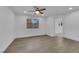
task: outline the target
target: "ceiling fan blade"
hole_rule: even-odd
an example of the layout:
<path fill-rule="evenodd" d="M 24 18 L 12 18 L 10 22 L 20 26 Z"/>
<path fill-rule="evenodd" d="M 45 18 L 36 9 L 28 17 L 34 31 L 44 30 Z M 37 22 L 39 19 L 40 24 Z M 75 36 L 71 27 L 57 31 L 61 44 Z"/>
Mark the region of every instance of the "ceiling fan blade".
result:
<path fill-rule="evenodd" d="M 40 14 L 44 14 L 43 13 L 42 11 L 46 10 L 46 8 L 40 8 L 36 6 L 33 6 L 34 10 L 34 12 L 39 11 Z"/>
<path fill-rule="evenodd" d="M 33 9 L 38 9 L 38 7 L 36 6 L 32 6 L 35 8 Z"/>
<path fill-rule="evenodd" d="M 44 9 L 40 9 L 40 11 L 46 10 L 46 8 L 42 8 Z"/>
<path fill-rule="evenodd" d="M 43 15 L 43 12 L 39 11 L 41 15 L 42 13 Z"/>
<path fill-rule="evenodd" d="M 39 7 L 35 6 L 34 5 L 34 10 L 37 11 L 39 10 Z"/>

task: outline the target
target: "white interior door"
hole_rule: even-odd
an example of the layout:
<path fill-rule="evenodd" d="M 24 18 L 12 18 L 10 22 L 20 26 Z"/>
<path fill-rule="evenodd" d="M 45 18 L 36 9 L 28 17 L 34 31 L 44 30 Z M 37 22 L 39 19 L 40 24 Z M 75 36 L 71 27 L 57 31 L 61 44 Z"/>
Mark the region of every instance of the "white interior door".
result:
<path fill-rule="evenodd" d="M 57 18 L 59 19 L 55 19 L 55 34 L 58 35 L 63 34 L 63 29 L 62 18 Z"/>

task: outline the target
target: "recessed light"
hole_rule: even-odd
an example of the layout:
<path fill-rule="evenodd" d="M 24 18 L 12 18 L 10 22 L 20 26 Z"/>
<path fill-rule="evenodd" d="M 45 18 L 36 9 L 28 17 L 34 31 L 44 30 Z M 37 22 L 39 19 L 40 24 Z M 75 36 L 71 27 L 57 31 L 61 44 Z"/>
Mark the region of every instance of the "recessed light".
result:
<path fill-rule="evenodd" d="M 72 10 L 71 6 L 69 9 L 70 10 Z"/>
<path fill-rule="evenodd" d="M 27 13 L 25 10 L 24 13 Z"/>

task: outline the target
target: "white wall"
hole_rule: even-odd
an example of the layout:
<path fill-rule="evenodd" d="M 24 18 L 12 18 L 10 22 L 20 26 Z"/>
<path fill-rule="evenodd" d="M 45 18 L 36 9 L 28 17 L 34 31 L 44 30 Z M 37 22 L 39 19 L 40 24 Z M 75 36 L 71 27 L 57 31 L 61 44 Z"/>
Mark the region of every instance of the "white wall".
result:
<path fill-rule="evenodd" d="M 46 28 L 47 34 L 47 35 L 52 36 L 56 35 L 55 34 L 55 22 L 53 17 L 48 17 L 46 23 L 47 28 L 46 26 L 47 30 Z"/>
<path fill-rule="evenodd" d="M 13 34 L 14 28 L 14 15 L 11 10 L 10 10 L 6 7 L 1 7 L 0 5 L 0 52 L 3 52 L 14 39 L 14 32 Z"/>
<path fill-rule="evenodd" d="M 27 24 L 26 26 L 26 20 L 28 17 L 29 16 L 20 15 L 16 15 L 15 24 L 15 34 L 16 38 L 21 37 L 36 36 L 39 35 L 45 35 L 45 27 L 46 23 L 45 25 L 45 19 L 43 18 L 38 18 L 39 20 L 39 28 L 37 29 L 28 29 L 26 28 Z"/>
<path fill-rule="evenodd" d="M 63 21 L 64 27 L 63 25 L 64 29 L 63 27 L 64 31 L 64 35 L 63 33 L 64 37 L 65 37 L 78 41 L 79 41 L 79 11 L 75 12 L 74 12 L 70 14 L 66 15 Z"/>

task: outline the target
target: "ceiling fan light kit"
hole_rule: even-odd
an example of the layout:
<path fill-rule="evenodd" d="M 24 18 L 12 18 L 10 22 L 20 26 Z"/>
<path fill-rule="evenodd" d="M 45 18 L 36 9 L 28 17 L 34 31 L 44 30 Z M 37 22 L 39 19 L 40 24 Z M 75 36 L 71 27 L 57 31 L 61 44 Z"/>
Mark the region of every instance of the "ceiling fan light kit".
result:
<path fill-rule="evenodd" d="M 45 8 L 41 8 L 37 6 L 33 6 L 33 10 L 30 11 L 34 11 L 32 12 L 36 15 L 40 14 L 44 14 L 44 12 L 43 11 L 47 9 Z"/>
<path fill-rule="evenodd" d="M 39 14 L 39 11 L 35 11 L 35 14 Z"/>

